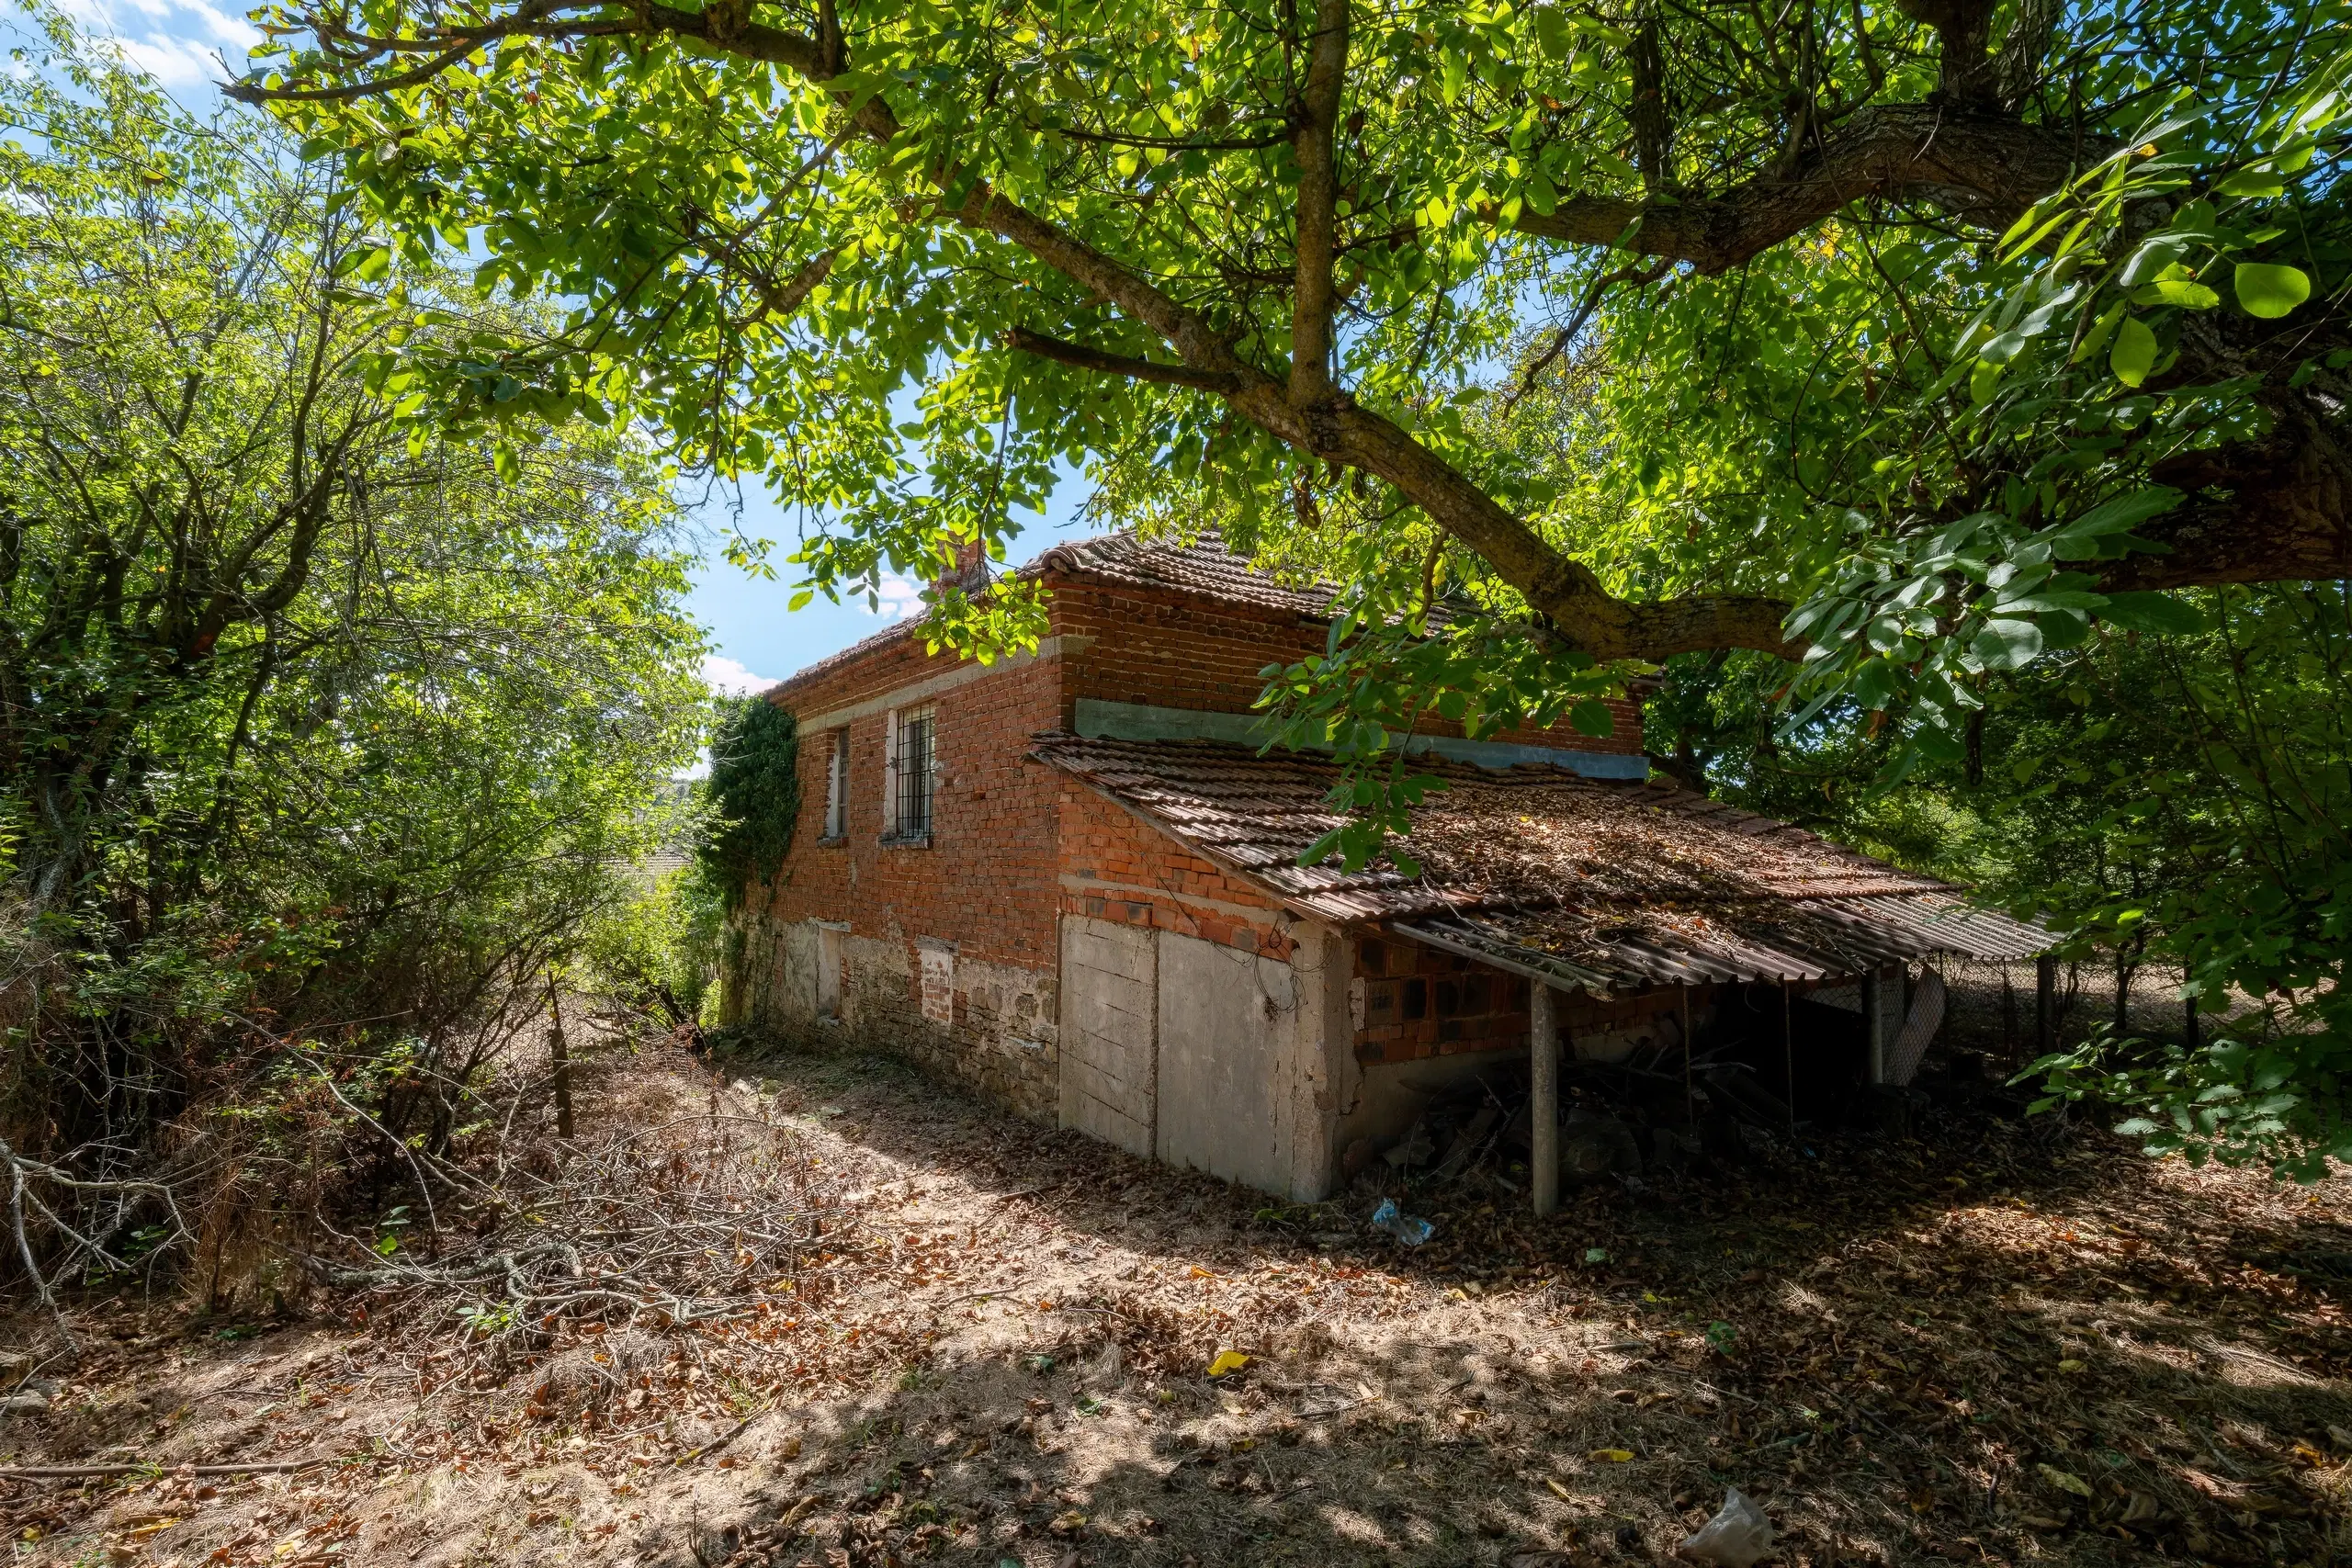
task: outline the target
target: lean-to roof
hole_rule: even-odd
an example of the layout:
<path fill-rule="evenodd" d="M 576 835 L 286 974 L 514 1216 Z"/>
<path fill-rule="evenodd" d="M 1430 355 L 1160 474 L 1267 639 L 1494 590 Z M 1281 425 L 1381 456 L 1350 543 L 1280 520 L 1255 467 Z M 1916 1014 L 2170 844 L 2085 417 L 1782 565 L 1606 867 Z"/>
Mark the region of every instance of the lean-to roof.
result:
<path fill-rule="evenodd" d="M 1448 784 L 1423 800 L 1398 847 L 1421 864 L 1411 878 L 1385 859 L 1356 871 L 1297 864 L 1300 853 L 1341 820 L 1326 802 L 1338 768 L 1331 759 L 1194 741 L 1123 741 L 1050 734 L 1033 741 L 1032 757 L 1077 778 L 1299 911 L 1342 922 L 1366 922 L 1557 984 L 1603 993 L 1668 984 L 1823 979 L 1888 963 L 1949 954 L 1983 959 L 2029 958 L 2049 945 L 2041 929 L 1967 904 L 1957 887 L 1893 867 L 1797 829 L 1670 784 L 1585 779 L 1554 768 L 1521 766 L 1502 773 L 1418 757 L 1414 765 Z"/>

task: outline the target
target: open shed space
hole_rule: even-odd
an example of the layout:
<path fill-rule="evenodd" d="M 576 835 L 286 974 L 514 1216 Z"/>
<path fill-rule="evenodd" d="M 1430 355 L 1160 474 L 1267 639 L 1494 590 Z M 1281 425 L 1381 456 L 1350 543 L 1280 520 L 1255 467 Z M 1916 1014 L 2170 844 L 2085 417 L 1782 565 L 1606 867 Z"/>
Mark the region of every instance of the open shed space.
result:
<path fill-rule="evenodd" d="M 1979 1111 L 1924 1117 L 1908 1141 L 1852 1134 L 1724 1169 L 1572 1190 L 1561 1214 L 1539 1224 L 1500 1190 L 1407 1194 L 1436 1238 L 1413 1250 L 1366 1226 L 1367 1199 L 1296 1208 L 956 1100 L 893 1062 L 851 1055 L 703 1063 L 678 1054 L 609 1060 L 582 1096 L 583 1145 L 665 1126 L 772 1125 L 834 1217 L 793 1293 L 742 1282 L 742 1312 L 700 1329 L 556 1322 L 503 1359 L 474 1349 L 449 1293 L 322 1293 L 300 1321 L 200 1320 L 181 1304 L 124 1298 L 74 1313 L 89 1353 L 37 1413 L 0 1424 L 8 1466 L 355 1459 L 307 1472 L 0 1482 L 0 1509 L 21 1560 L 48 1562 L 849 1564 L 1570 1563 L 1660 1561 L 1737 1485 L 1770 1511 L 1787 1562 L 2335 1562 L 2352 1555 L 2352 1337 L 2346 1191 L 2148 1163 L 2100 1134 Z M 37 1346 L 42 1325 L 17 1319 L 6 1341 Z M 1248 1363 L 1209 1377 L 1223 1351 Z"/>

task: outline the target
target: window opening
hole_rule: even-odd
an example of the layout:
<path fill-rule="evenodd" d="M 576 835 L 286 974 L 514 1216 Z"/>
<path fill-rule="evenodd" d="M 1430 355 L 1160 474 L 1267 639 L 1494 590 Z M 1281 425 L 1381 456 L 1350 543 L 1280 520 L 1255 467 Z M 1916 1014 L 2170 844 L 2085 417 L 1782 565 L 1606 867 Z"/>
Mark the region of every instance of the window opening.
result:
<path fill-rule="evenodd" d="M 899 713 L 897 716 L 894 752 L 894 807 L 892 826 L 893 835 L 902 838 L 926 837 L 932 832 L 935 756 L 933 712 L 929 707 Z"/>
<path fill-rule="evenodd" d="M 828 761 L 827 801 L 824 835 L 829 840 L 842 839 L 847 835 L 849 806 L 849 731 L 844 728 L 831 731 L 831 748 Z"/>

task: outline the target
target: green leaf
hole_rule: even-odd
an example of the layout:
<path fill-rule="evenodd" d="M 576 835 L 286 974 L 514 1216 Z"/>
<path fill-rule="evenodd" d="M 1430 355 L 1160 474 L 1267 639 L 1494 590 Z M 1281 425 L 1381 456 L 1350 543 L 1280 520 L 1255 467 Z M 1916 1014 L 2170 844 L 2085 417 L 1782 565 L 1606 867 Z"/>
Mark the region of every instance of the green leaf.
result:
<path fill-rule="evenodd" d="M 2136 289 L 2132 296 L 2132 302 L 2143 306 L 2164 305 L 2194 310 L 2206 310 L 2219 306 L 2220 297 L 2216 291 L 2191 279 L 2178 278 L 2163 278 Z"/>
<path fill-rule="evenodd" d="M 2109 360 L 2111 370 L 2125 385 L 2135 388 L 2141 385 L 2154 367 L 2157 353 L 2156 340 L 2151 329 L 2136 317 L 2126 316 L 2120 323 Z"/>
<path fill-rule="evenodd" d="M 1548 5 L 1536 9 L 1532 16 L 1532 24 L 1538 44 L 1544 54 L 1554 60 L 1566 59 L 1571 51 L 1573 34 L 1569 19 L 1557 5 Z"/>
<path fill-rule="evenodd" d="M 2182 500 L 2182 492 L 2170 486 L 2151 486 L 2103 502 L 2044 536 L 2058 559 L 2097 558 L 2100 553 L 2100 539 L 2125 534 L 2134 525 L 2172 510 Z"/>
<path fill-rule="evenodd" d="M 2098 504 L 2066 525 L 2065 531 L 2091 535 L 2121 532 L 2173 509 L 2183 498 L 2183 492 L 2170 485 L 2149 486 Z M 2078 573 L 2068 580 L 2078 584 L 2086 579 Z"/>
<path fill-rule="evenodd" d="M 2167 268 L 2178 263 L 2187 253 L 2188 241 L 2178 234 L 2162 233 L 2150 238 L 2131 256 L 2117 277 L 2118 286 L 2125 289 L 2132 289 L 2154 279 Z"/>
<path fill-rule="evenodd" d="M 2245 170 L 2230 175 L 2213 186 L 2214 194 L 2225 197 L 2250 198 L 2265 198 L 2275 197 L 2283 194 L 2284 181 L 2281 175 L 2274 172 L 2263 170 Z"/>
<path fill-rule="evenodd" d="M 2234 268 L 2234 288 L 2240 304 L 2249 314 L 2263 319 L 2283 318 L 2310 298 L 2311 280 L 2301 269 L 2286 265 L 2240 263 Z"/>
<path fill-rule="evenodd" d="M 2043 650 L 2043 638 L 2040 626 L 2031 620 L 2000 618 L 1988 621 L 1971 642 L 1971 651 L 1986 669 L 2000 671 L 2017 670 L 2030 663 Z"/>
<path fill-rule="evenodd" d="M 1575 705 L 1569 715 L 1572 727 L 1584 735 L 1604 739 L 1611 737 L 1614 732 L 1613 714 L 1605 704 L 1597 700 L 1588 699 Z"/>
<path fill-rule="evenodd" d="M 2106 605 L 2096 612 L 2102 621 L 2123 629 L 2156 635 L 2193 635 L 2209 629 L 2206 618 L 2195 606 L 2164 592 L 2134 592 L 2109 595 Z"/>

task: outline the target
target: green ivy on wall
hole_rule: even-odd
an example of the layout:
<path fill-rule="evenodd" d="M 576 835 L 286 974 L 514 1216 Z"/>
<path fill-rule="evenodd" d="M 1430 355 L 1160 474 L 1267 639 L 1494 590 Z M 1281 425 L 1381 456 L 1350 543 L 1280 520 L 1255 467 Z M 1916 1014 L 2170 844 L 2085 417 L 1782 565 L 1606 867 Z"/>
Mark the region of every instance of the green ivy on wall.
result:
<path fill-rule="evenodd" d="M 755 696 L 740 700 L 721 717 L 713 742 L 708 794 L 714 813 L 695 852 L 704 874 L 721 890 L 729 911 L 741 905 L 755 876 L 763 882 L 776 874 L 790 847 L 800 801 L 797 721 L 789 712 Z"/>

